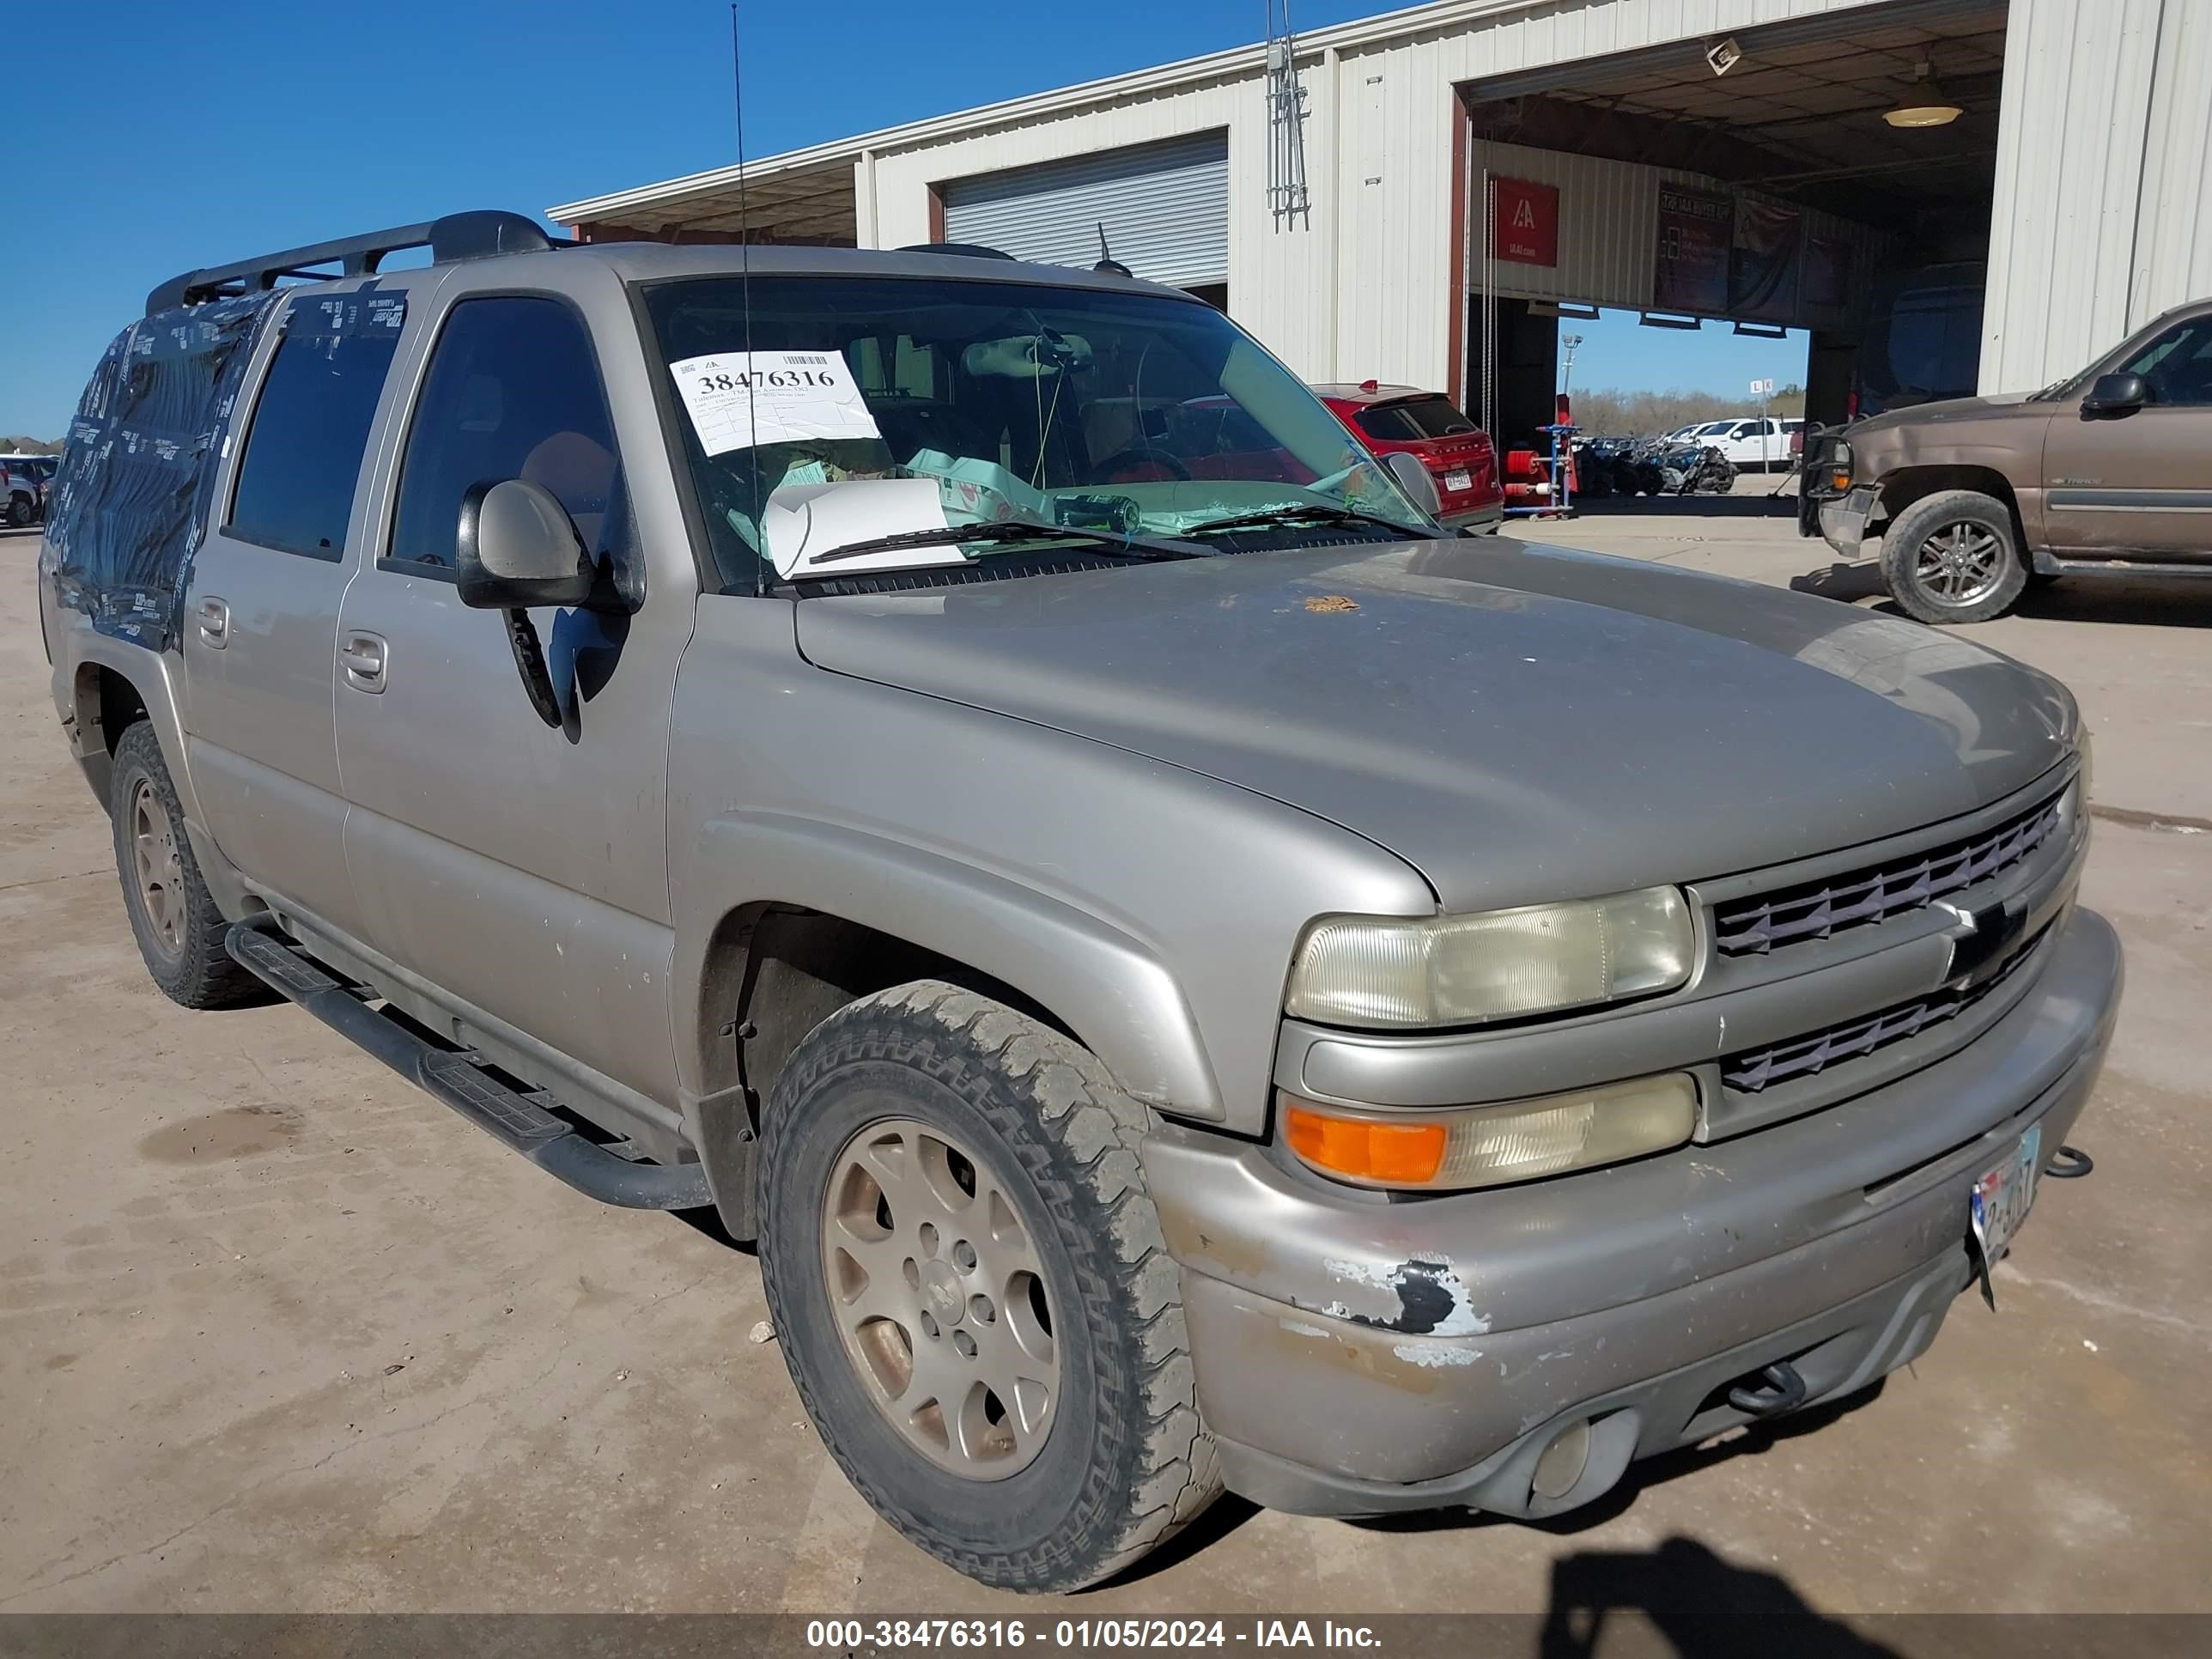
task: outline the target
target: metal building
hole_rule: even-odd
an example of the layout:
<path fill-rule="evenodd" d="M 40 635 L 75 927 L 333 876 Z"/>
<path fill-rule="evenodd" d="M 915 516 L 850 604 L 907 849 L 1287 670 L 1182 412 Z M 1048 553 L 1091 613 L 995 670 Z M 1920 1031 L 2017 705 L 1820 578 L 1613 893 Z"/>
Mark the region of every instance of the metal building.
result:
<path fill-rule="evenodd" d="M 1811 329 L 1814 414 L 1839 416 L 1843 376 L 1878 290 L 1895 272 L 1946 259 L 1987 269 L 1978 371 L 1984 392 L 2030 389 L 2067 374 L 2164 308 L 2212 290 L 2212 0 L 1437 0 L 1385 15 L 756 160 L 744 215 L 732 167 L 552 208 L 585 239 L 754 240 L 893 246 L 938 240 L 986 241 L 1029 258 L 1091 264 L 1102 228 L 1121 264 L 1214 299 L 1311 380 L 1385 379 L 1445 387 L 1508 427 L 1536 423 L 1550 399 L 1560 307 L 1631 307 L 1663 325 Z"/>

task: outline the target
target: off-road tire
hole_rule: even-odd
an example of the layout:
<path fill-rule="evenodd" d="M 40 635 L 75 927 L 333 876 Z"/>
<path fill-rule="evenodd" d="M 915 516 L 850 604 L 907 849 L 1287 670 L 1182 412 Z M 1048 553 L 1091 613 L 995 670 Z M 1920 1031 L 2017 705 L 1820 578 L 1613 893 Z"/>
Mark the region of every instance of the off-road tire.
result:
<path fill-rule="evenodd" d="M 995 1587 L 1031 1593 L 1071 1591 L 1109 1577 L 1172 1536 L 1206 1507 L 1221 1489 L 1213 1445 L 1200 1419 L 1176 1262 L 1169 1255 L 1137 1154 L 1147 1115 L 1080 1046 L 1002 1004 L 938 981 L 920 981 L 857 1000 L 823 1021 L 794 1051 L 763 1115 L 760 1260 L 767 1298 L 793 1382 L 830 1451 L 858 1492 L 907 1539 L 969 1577 Z M 904 1440 L 872 1400 L 830 1318 L 823 1255 L 823 1200 L 840 1152 L 868 1123 L 884 1119 L 885 1093 L 897 1096 L 897 1115 L 954 1133 L 984 1157 L 1036 1244 L 1053 1307 L 1063 1389 L 1042 1450 L 1018 1473 L 998 1481 L 975 1481 L 939 1469 Z"/>
<path fill-rule="evenodd" d="M 267 1000 L 260 981 L 226 954 L 224 939 L 228 925 L 205 885 L 184 828 L 185 817 L 152 725 L 142 720 L 126 728 L 114 753 L 109 793 L 115 858 L 126 912 L 149 975 L 169 999 L 188 1008 L 209 1009 Z M 142 785 L 149 789 L 173 827 L 181 876 L 179 939 L 173 950 L 161 939 L 148 911 L 136 869 L 132 828 L 133 805 Z"/>
<path fill-rule="evenodd" d="M 2001 500 L 1977 491 L 1952 490 L 1936 493 L 1910 505 L 1891 523 L 1883 540 L 1881 561 L 1886 584 L 1898 604 L 1917 620 L 1937 625 L 1979 623 L 2008 613 L 2027 589 L 2029 574 L 2011 510 Z M 1991 586 L 1958 603 L 1935 591 L 1922 580 L 1917 568 L 1920 549 L 1930 537 L 1954 526 L 1970 526 L 1995 536 L 2003 552 Z"/>
<path fill-rule="evenodd" d="M 10 527 L 20 528 L 27 526 L 33 522 L 34 509 L 28 501 L 20 496 L 10 499 L 6 510 L 6 521 Z"/>

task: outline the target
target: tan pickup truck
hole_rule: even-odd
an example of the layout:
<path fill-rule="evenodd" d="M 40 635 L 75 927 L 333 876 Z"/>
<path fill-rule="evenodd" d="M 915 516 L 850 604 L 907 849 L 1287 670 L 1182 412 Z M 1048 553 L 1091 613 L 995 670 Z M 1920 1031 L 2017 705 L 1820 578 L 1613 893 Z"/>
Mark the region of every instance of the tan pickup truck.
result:
<path fill-rule="evenodd" d="M 2078 575 L 2212 575 L 2212 300 L 2169 311 L 2076 376 L 2033 394 L 1930 403 L 1870 419 L 1817 441 L 1807 459 L 1800 528 L 1856 560 L 1869 535 L 1880 535 L 1882 568 L 1892 595 L 1915 617 L 1931 623 L 1983 622 L 2008 611 L 2032 582 Z"/>

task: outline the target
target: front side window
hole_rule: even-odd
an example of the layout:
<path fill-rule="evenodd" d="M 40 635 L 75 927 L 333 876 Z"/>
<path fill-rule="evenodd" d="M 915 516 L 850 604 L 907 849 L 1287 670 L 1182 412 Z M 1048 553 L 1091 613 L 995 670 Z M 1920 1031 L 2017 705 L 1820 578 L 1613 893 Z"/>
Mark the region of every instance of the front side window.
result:
<path fill-rule="evenodd" d="M 2212 406 L 2212 318 L 2201 318 L 2171 329 L 2136 355 L 2119 372 L 2139 375 L 2145 380 L 2154 404 L 2176 406 Z"/>
<path fill-rule="evenodd" d="M 303 305 L 290 316 L 263 381 L 247 431 L 227 528 L 232 537 L 276 550 L 333 560 L 342 556 L 367 442 L 391 363 L 399 329 L 379 320 L 393 316 L 387 310 L 361 327 L 356 316 L 334 329 L 325 329 Z"/>
<path fill-rule="evenodd" d="M 1407 537 L 1434 533 L 1427 520 L 1313 394 L 1224 317 L 1204 305 L 1140 294 L 990 281 L 755 275 L 750 301 L 734 276 L 666 282 L 647 289 L 647 306 L 715 558 L 730 586 L 750 591 L 763 559 L 788 574 L 792 538 L 806 538 L 806 559 L 832 535 L 865 538 L 1007 523 L 1199 543 L 1215 524 L 1266 514 L 1285 524 L 1365 515 Z M 939 564 L 1036 549 L 1035 531 L 1022 544 L 936 544 L 906 562 Z"/>
<path fill-rule="evenodd" d="M 386 562 L 435 573 L 452 572 L 462 498 L 477 483 L 520 479 L 542 485 L 561 501 L 590 552 L 621 555 L 628 532 L 622 477 L 603 385 L 582 320 L 563 301 L 536 296 L 495 296 L 460 301 L 453 307 L 438 337 L 410 428 L 398 480 L 398 502 Z"/>

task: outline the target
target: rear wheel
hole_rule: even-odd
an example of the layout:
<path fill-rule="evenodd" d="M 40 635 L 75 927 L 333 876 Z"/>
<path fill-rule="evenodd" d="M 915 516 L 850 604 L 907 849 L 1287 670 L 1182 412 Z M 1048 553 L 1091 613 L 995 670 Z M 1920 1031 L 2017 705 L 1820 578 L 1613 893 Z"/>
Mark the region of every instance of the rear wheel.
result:
<path fill-rule="evenodd" d="M 116 861 L 130 922 L 149 973 L 165 994 L 182 1006 L 202 1010 L 266 999 L 261 983 L 228 955 L 223 942 L 228 925 L 205 885 L 185 829 L 184 814 L 151 724 L 141 720 L 125 729 L 115 751 L 109 793 Z"/>
<path fill-rule="evenodd" d="M 793 1381 L 831 1454 L 878 1513 L 918 1546 L 982 1583 L 1025 1591 L 1068 1591 L 1112 1576 L 1177 1531 L 1218 1492 L 1212 1447 L 1199 1419 L 1176 1264 L 1168 1255 L 1134 1149 L 1146 1119 L 1083 1049 L 1042 1024 L 941 981 L 920 981 L 850 1004 L 807 1036 L 777 1083 L 762 1127 L 763 1284 Z"/>
<path fill-rule="evenodd" d="M 33 510 L 31 503 L 27 498 L 17 496 L 10 499 L 6 510 L 7 523 L 12 527 L 21 528 L 33 523 Z"/>
<path fill-rule="evenodd" d="M 1953 490 L 1929 495 L 1907 507 L 1891 525 L 1883 542 L 1881 562 L 1888 588 L 1901 606 L 1919 621 L 1938 624 L 1982 622 L 2003 615 L 2016 604 L 2029 578 L 2010 511 L 2003 502 L 1980 492 Z"/>

